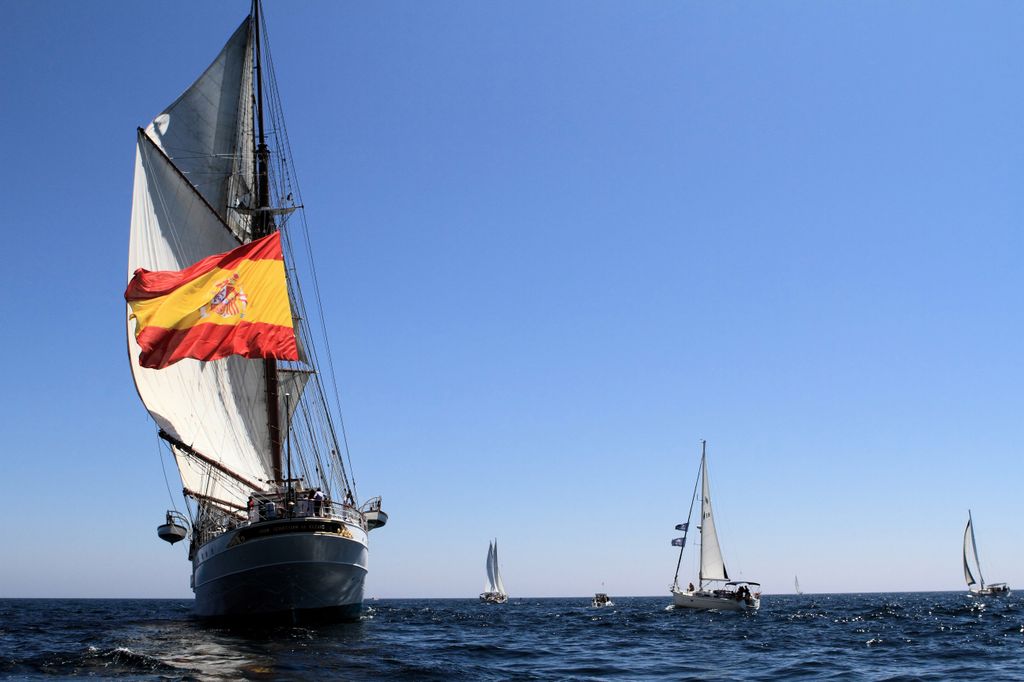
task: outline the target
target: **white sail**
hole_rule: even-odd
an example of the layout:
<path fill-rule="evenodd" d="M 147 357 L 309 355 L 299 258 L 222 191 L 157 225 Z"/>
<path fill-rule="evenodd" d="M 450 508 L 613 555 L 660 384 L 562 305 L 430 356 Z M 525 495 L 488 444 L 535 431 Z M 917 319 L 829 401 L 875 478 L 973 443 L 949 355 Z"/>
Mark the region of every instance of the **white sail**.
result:
<path fill-rule="evenodd" d="M 502 595 L 507 595 L 500 573 L 498 562 L 497 542 L 495 540 L 493 548 L 493 567 L 495 591 Z"/>
<path fill-rule="evenodd" d="M 972 519 L 969 510 L 969 519 L 965 529 L 963 553 L 963 561 L 965 577 L 968 587 L 972 587 L 977 583 L 982 591 L 985 587 L 985 582 L 981 572 L 974 532 Z M 974 564 L 978 573 L 978 580 L 976 581 L 970 570 L 968 558 L 973 555 Z"/>
<path fill-rule="evenodd" d="M 794 577 L 794 582 L 795 592 L 797 595 L 801 595 L 802 593 L 797 576 Z"/>
<path fill-rule="evenodd" d="M 702 455 L 702 498 L 701 505 L 702 511 L 701 532 L 700 577 L 701 581 L 729 579 L 724 563 L 715 528 L 710 493 L 710 488 L 706 457 Z"/>
<path fill-rule="evenodd" d="M 273 477 L 268 449 L 269 433 L 266 424 L 263 364 L 233 357 L 214 362 L 184 360 L 161 370 L 143 368 L 137 363 L 140 351 L 134 336 L 135 320 L 126 320 L 130 362 L 138 392 L 149 413 L 162 430 L 245 479 L 259 484 Z M 129 257 L 129 277 L 138 267 L 150 270 L 180 270 L 205 257 L 235 248 L 240 243 L 144 133 L 138 142 Z M 183 466 L 183 452 L 175 450 L 185 487 L 204 496 L 243 506 L 249 491 L 239 480 L 215 474 L 209 465 L 193 461 Z"/>
<path fill-rule="evenodd" d="M 971 572 L 968 560 L 969 554 L 973 553 L 972 524 L 969 519 L 965 528 L 963 543 L 963 567 L 966 583 L 969 588 L 975 586 L 977 582 Z"/>
<path fill-rule="evenodd" d="M 284 368 L 279 368 L 278 372 L 279 392 L 279 415 L 286 415 L 286 403 L 289 408 L 287 414 L 290 419 L 297 408 L 306 385 L 312 375 L 312 370 L 300 370 Z"/>
<path fill-rule="evenodd" d="M 234 33 L 218 56 L 200 77 L 147 127 L 146 132 L 243 242 L 249 240 L 251 217 L 227 207 L 252 204 L 253 172 L 252 62 L 252 40 L 251 21 L 248 17 Z"/>
<path fill-rule="evenodd" d="M 494 568 L 495 566 L 495 548 L 493 543 L 489 543 L 489 546 L 486 563 L 487 581 L 485 592 L 496 592 Z"/>
<path fill-rule="evenodd" d="M 252 164 L 251 139 L 252 131 L 251 38 L 248 18 L 203 75 L 138 136 L 128 266 L 129 278 L 138 267 L 150 270 L 180 270 L 207 256 L 231 250 L 248 238 L 248 219 L 227 208 L 251 187 Z M 134 337 L 134 320 L 128 319 L 127 332 L 131 368 L 140 397 L 159 428 L 188 448 L 172 445 L 185 489 L 228 507 L 243 508 L 252 488 L 265 488 L 273 476 L 270 451 L 263 363 L 236 357 L 210 362 L 184 360 L 158 371 L 138 365 L 139 348 Z M 281 372 L 278 376 L 294 410 L 308 377 Z"/>

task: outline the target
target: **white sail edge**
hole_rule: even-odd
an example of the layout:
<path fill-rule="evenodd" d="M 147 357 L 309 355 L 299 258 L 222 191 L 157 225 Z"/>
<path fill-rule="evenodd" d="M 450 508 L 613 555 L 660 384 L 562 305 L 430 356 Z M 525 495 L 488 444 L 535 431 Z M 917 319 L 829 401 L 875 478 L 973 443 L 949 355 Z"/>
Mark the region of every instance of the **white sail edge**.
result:
<path fill-rule="evenodd" d="M 497 545 L 497 541 L 495 539 L 494 546 L 494 564 L 495 586 L 497 592 L 503 596 L 508 596 L 504 586 L 499 569 Z"/>

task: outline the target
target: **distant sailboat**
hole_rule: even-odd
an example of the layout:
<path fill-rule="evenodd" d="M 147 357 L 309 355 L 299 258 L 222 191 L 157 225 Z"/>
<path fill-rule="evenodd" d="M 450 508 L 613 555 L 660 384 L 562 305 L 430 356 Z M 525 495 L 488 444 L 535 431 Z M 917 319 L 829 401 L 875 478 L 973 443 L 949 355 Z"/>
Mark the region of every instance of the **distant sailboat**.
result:
<path fill-rule="evenodd" d="M 678 608 L 734 610 L 757 610 L 760 604 L 760 583 L 744 581 L 730 581 L 718 541 L 712 510 L 706 459 L 706 442 L 702 440 L 702 459 L 686 523 L 677 525 L 676 529 L 684 532 L 684 537 L 673 539 L 673 545 L 681 547 L 674 581 L 671 589 L 674 605 Z M 687 537 L 698 484 L 702 485 L 700 565 L 698 587 L 694 587 L 692 583 L 684 590 L 679 586 L 678 577 Z M 721 588 L 713 589 L 711 583 L 724 582 Z"/>
<path fill-rule="evenodd" d="M 1010 589 L 1006 583 L 994 583 L 986 585 L 982 574 L 978 557 L 971 514 L 969 509 L 969 519 L 965 530 L 963 544 L 963 566 L 966 582 L 971 596 L 1002 596 L 1009 595 Z M 973 557 L 973 562 L 978 574 L 978 580 L 975 580 L 970 568 L 969 557 Z"/>
<path fill-rule="evenodd" d="M 797 576 L 794 576 L 794 580 L 795 592 L 798 595 L 802 595 L 803 593 L 800 587 L 799 581 Z"/>
<path fill-rule="evenodd" d="M 503 584 L 498 563 L 497 548 L 496 540 L 489 544 L 489 548 L 486 562 L 487 582 L 485 585 L 484 592 L 480 594 L 480 601 L 487 603 L 501 604 L 508 602 L 508 595 Z"/>

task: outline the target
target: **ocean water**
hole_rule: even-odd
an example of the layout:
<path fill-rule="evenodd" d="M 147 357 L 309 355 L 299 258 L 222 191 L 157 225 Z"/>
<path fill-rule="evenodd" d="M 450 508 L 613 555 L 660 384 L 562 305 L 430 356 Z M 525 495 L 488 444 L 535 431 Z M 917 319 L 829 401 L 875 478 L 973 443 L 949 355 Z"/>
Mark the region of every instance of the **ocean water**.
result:
<path fill-rule="evenodd" d="M 0 600 L 0 677 L 26 679 L 85 677 L 149 680 L 287 679 L 490 680 L 733 680 L 827 679 L 848 680 L 1024 680 L 1024 597 L 977 601 L 961 593 L 900 593 L 896 594 L 765 596 L 758 613 L 699 612 L 670 609 L 670 597 L 616 598 L 614 607 L 593 609 L 587 599 L 513 599 L 506 605 L 485 605 L 473 600 L 369 600 L 360 622 L 312 627 L 227 628 L 207 625 L 191 617 L 189 600 Z"/>

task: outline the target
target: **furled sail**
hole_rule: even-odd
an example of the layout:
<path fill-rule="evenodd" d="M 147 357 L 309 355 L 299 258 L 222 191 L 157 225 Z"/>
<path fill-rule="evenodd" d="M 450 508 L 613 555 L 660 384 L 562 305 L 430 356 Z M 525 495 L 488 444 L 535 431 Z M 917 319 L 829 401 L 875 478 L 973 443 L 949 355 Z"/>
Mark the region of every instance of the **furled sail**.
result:
<path fill-rule="evenodd" d="M 249 218 L 227 208 L 249 193 L 252 185 L 251 23 L 248 18 L 235 32 L 215 61 L 183 95 L 138 135 L 128 266 L 129 277 L 138 267 L 150 270 L 180 270 L 207 256 L 228 251 L 249 239 Z M 253 487 L 265 488 L 274 475 L 270 452 L 263 362 L 234 357 L 212 362 L 186 360 L 158 371 L 139 366 L 133 321 L 128 319 L 127 332 L 131 368 L 140 397 L 157 425 L 169 436 L 185 489 L 225 508 L 243 508 Z M 297 406 L 306 377 L 280 372 L 281 383 L 291 395 L 291 408 Z"/>
<path fill-rule="evenodd" d="M 706 457 L 702 455 L 702 505 L 700 572 L 700 580 L 729 580 L 720 548 L 715 528 L 710 495 L 710 488 Z"/>
<path fill-rule="evenodd" d="M 965 529 L 963 544 L 963 566 L 967 587 L 973 587 L 977 582 L 971 572 L 968 560 L 969 553 L 973 553 L 974 549 L 972 527 L 972 522 L 969 520 Z"/>

